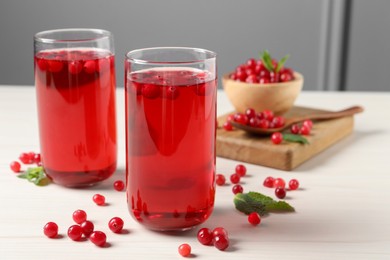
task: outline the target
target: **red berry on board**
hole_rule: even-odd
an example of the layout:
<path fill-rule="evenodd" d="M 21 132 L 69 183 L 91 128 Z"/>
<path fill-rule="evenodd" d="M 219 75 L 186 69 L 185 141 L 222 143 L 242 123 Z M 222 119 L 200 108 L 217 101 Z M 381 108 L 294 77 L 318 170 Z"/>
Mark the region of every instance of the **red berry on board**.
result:
<path fill-rule="evenodd" d="M 290 132 L 293 134 L 299 134 L 300 129 L 299 125 L 295 124 L 293 124 L 290 129 Z"/>
<path fill-rule="evenodd" d="M 119 180 L 118 180 L 114 182 L 113 186 L 116 191 L 122 191 L 124 189 L 125 185 L 123 181 Z"/>
<path fill-rule="evenodd" d="M 56 223 L 52 222 L 48 222 L 44 227 L 43 229 L 44 231 L 45 236 L 49 237 L 50 238 L 55 238 L 58 234 L 58 225 Z"/>
<path fill-rule="evenodd" d="M 245 176 L 246 174 L 247 169 L 246 168 L 244 165 L 240 164 L 238 164 L 235 168 L 235 173 L 236 173 L 241 177 Z"/>
<path fill-rule="evenodd" d="M 224 251 L 227 247 L 228 249 L 229 244 L 229 240 L 227 236 L 221 235 L 215 235 L 213 239 L 213 243 L 216 248 L 222 251 Z"/>
<path fill-rule="evenodd" d="M 218 186 L 222 186 L 226 183 L 226 179 L 224 175 L 220 174 L 216 174 L 216 183 Z"/>
<path fill-rule="evenodd" d="M 265 179 L 263 183 L 264 186 L 269 188 L 273 188 L 274 187 L 274 183 L 275 179 L 273 177 L 269 176 L 266 178 Z"/>
<path fill-rule="evenodd" d="M 93 201 L 98 205 L 101 206 L 105 204 L 105 197 L 103 195 L 99 194 L 95 194 L 93 197 Z"/>
<path fill-rule="evenodd" d="M 89 237 L 90 235 L 94 230 L 94 224 L 90 221 L 87 220 L 87 221 L 82 222 L 80 225 L 81 229 L 82 227 L 82 232 L 85 237 Z"/>
<path fill-rule="evenodd" d="M 276 188 L 280 187 L 281 188 L 285 188 L 285 183 L 284 179 L 280 178 L 276 178 L 274 181 L 274 187 Z"/>
<path fill-rule="evenodd" d="M 275 194 L 277 198 L 278 197 L 280 199 L 281 199 L 285 198 L 286 194 L 286 192 L 284 188 L 277 187 L 275 190 Z"/>
<path fill-rule="evenodd" d="M 273 118 L 272 123 L 273 123 L 275 128 L 278 128 L 284 126 L 285 122 L 285 118 L 281 116 L 277 116 Z"/>
<path fill-rule="evenodd" d="M 12 171 L 16 173 L 20 172 L 21 168 L 21 166 L 19 162 L 15 161 L 14 161 L 10 163 L 10 167 Z"/>
<path fill-rule="evenodd" d="M 182 244 L 178 247 L 178 251 L 181 256 L 186 257 L 190 255 L 191 253 L 191 247 L 190 245 L 185 243 L 186 244 Z"/>
<path fill-rule="evenodd" d="M 260 224 L 261 220 L 260 216 L 257 212 L 253 212 L 249 214 L 248 217 L 248 222 L 253 225 L 255 226 L 259 224 Z"/>
<path fill-rule="evenodd" d="M 109 221 L 108 225 L 111 231 L 115 233 L 120 233 L 122 230 L 124 225 L 124 221 L 120 218 L 118 217 L 114 217 Z"/>
<path fill-rule="evenodd" d="M 299 188 L 299 184 L 298 180 L 294 179 L 291 179 L 289 182 L 289 186 L 290 190 L 295 190 Z"/>
<path fill-rule="evenodd" d="M 87 217 L 86 211 L 78 209 L 80 210 L 78 210 L 74 211 L 72 217 L 74 221 L 78 224 L 80 224 L 85 221 L 86 221 Z"/>
<path fill-rule="evenodd" d="M 305 120 L 302 124 L 302 125 L 308 127 L 311 131 L 312 125 L 313 127 L 313 122 L 310 120 Z"/>
<path fill-rule="evenodd" d="M 224 130 L 228 131 L 232 131 L 233 129 L 233 127 L 229 121 L 227 121 L 223 123 L 223 126 Z"/>
<path fill-rule="evenodd" d="M 200 243 L 204 245 L 209 245 L 211 244 L 213 239 L 213 235 L 211 231 L 207 228 L 202 228 L 198 231 L 197 236 L 197 238 Z"/>
<path fill-rule="evenodd" d="M 239 175 L 235 173 L 236 174 L 232 174 L 230 177 L 230 179 L 231 183 L 236 184 L 240 181 L 240 177 Z"/>
<path fill-rule="evenodd" d="M 243 187 L 239 184 L 235 184 L 232 188 L 232 190 L 233 194 L 242 193 L 243 193 Z"/>
<path fill-rule="evenodd" d="M 82 228 L 78 225 L 73 225 L 69 227 L 68 232 L 68 237 L 74 241 L 77 241 L 81 239 L 83 232 L 82 233 Z"/>
<path fill-rule="evenodd" d="M 280 132 L 276 132 L 271 135 L 271 140 L 273 143 L 274 144 L 280 144 L 283 140 L 283 136 Z"/>
<path fill-rule="evenodd" d="M 100 231 L 93 231 L 89 237 L 90 241 L 96 245 L 97 246 L 101 247 L 105 245 L 106 241 L 106 234 L 104 232 Z"/>
<path fill-rule="evenodd" d="M 299 134 L 304 135 L 309 135 L 310 133 L 310 128 L 308 126 L 302 125 L 300 129 Z"/>

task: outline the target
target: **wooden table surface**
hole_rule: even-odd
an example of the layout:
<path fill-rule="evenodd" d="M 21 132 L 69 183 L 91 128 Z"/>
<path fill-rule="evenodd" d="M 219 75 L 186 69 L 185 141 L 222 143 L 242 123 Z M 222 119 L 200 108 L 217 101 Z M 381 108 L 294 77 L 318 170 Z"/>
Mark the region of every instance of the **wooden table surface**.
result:
<path fill-rule="evenodd" d="M 41 188 L 18 178 L 10 170 L 9 163 L 17 158 L 22 151 L 39 151 L 35 93 L 32 86 L 2 86 L 0 88 L 0 196 L 2 208 L 0 212 L 0 259 L 181 259 L 176 248 L 182 243 L 187 242 L 192 246 L 193 258 L 202 259 L 390 259 L 390 122 L 388 113 L 390 106 L 390 93 L 367 93 L 303 92 L 297 100 L 296 105 L 335 110 L 358 104 L 364 106 L 367 111 L 355 117 L 355 129 L 352 135 L 301 165 L 292 172 L 288 172 L 247 164 L 248 174 L 242 181 L 244 191 L 258 191 L 274 197 L 273 190 L 262 187 L 263 179 L 268 176 L 281 177 L 287 180 L 294 178 L 300 180 L 301 190 L 289 192 L 286 199 L 297 211 L 290 214 L 272 214 L 262 219 L 262 223 L 256 227 L 250 226 L 244 215 L 235 210 L 233 203 L 232 185 L 218 187 L 214 213 L 201 227 L 223 226 L 228 230 L 231 243 L 229 250 L 222 252 L 213 247 L 201 245 L 196 238 L 197 227 L 191 231 L 177 234 L 156 233 L 145 229 L 131 218 L 127 209 L 125 192 L 116 192 L 111 185 L 117 179 L 124 179 L 125 158 L 124 125 L 124 104 L 123 89 L 119 88 L 117 93 L 119 153 L 118 169 L 113 177 L 99 185 L 88 189 L 69 189 L 52 184 Z M 88 241 L 73 242 L 66 235 L 67 228 L 72 224 L 72 212 L 77 209 L 84 209 L 95 224 L 96 229 L 106 232 L 109 247 L 99 248 Z M 126 233 L 113 235 L 107 226 L 108 220 L 115 215 L 124 218 Z M 43 234 L 42 228 L 47 221 L 56 221 L 60 227 L 58 239 L 48 239 Z M 217 157 L 217 172 L 229 176 L 238 162 Z M 218 114 L 221 115 L 233 109 L 223 92 L 218 92 Z M 92 203 L 92 197 L 96 192 L 106 196 L 108 205 L 100 208 Z"/>

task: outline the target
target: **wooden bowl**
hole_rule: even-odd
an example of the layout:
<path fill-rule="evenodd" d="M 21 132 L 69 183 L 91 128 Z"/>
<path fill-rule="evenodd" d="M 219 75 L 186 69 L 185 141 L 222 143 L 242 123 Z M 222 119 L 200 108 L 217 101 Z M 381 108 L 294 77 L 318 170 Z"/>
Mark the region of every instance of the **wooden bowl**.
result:
<path fill-rule="evenodd" d="M 255 84 L 236 81 L 230 79 L 229 74 L 225 74 L 222 79 L 223 86 L 226 94 L 236 110 L 241 113 L 245 113 L 246 109 L 251 108 L 255 109 L 256 111 L 271 110 L 277 115 L 285 114 L 293 105 L 302 88 L 304 79 L 301 73 L 294 72 L 294 81 L 276 83 L 262 84 Z"/>

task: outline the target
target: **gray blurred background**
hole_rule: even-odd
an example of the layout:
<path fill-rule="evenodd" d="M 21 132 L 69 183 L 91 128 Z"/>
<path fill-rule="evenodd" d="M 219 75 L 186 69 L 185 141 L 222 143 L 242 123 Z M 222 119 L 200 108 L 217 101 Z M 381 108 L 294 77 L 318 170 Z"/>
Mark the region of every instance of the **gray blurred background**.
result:
<path fill-rule="evenodd" d="M 219 76 L 231 71 L 239 64 L 251 57 L 257 57 L 260 51 L 267 49 L 278 59 L 287 54 L 291 54 L 286 66 L 294 68 L 305 76 L 304 90 L 317 90 L 390 91 L 390 1 L 382 0 L 275 0 L 200 0 L 196 1 L 176 0 L 153 1 L 107 0 L 1 0 L 0 5 L 0 85 L 33 85 L 33 34 L 43 30 L 62 28 L 101 28 L 113 32 L 115 39 L 117 74 L 117 85 L 123 87 L 123 61 L 126 51 L 138 48 L 161 46 L 184 46 L 205 48 L 218 52 L 218 62 Z"/>

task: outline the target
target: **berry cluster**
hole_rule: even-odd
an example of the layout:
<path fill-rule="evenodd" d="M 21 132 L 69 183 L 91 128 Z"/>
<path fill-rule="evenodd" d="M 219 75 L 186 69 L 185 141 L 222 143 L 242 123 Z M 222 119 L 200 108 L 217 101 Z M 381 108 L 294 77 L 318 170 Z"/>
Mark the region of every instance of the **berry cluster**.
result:
<path fill-rule="evenodd" d="M 227 121 L 223 124 L 223 128 L 228 131 L 234 130 L 230 122 L 234 121 L 234 122 L 252 127 L 260 128 L 265 129 L 269 129 L 283 127 L 285 123 L 285 118 L 281 116 L 275 116 L 272 110 L 265 110 L 260 112 L 256 112 L 253 108 L 249 108 L 243 113 L 238 113 L 232 114 L 227 117 Z"/>
<path fill-rule="evenodd" d="M 19 159 L 23 164 L 28 165 L 35 164 L 39 166 L 41 165 L 41 158 L 40 153 L 30 152 L 24 152 L 19 155 Z M 17 173 L 21 172 L 21 164 L 17 161 L 12 161 L 10 164 L 10 168 L 13 172 Z"/>
<path fill-rule="evenodd" d="M 249 83 L 262 84 L 275 83 L 282 82 L 286 82 L 294 80 L 294 71 L 290 68 L 285 68 L 283 65 L 286 60 L 287 60 L 288 56 L 286 56 L 278 62 L 276 59 L 272 59 L 270 55 L 267 51 L 264 51 L 262 55 L 261 59 L 257 60 L 253 58 L 248 59 L 246 63 L 238 65 L 234 72 L 229 75 L 230 79 L 237 81 Z"/>
<path fill-rule="evenodd" d="M 295 124 L 290 127 L 290 131 L 292 134 L 309 135 L 311 131 L 313 126 L 313 122 L 310 120 L 305 120 L 301 125 L 297 124 Z"/>
<path fill-rule="evenodd" d="M 280 199 L 282 199 L 286 197 L 286 191 L 285 186 L 286 188 L 286 183 L 284 179 L 282 178 L 274 178 L 270 176 L 266 177 L 263 183 L 264 186 L 270 188 L 275 188 L 275 195 Z M 291 179 L 288 184 L 289 186 L 289 190 L 296 190 L 299 188 L 299 184 L 298 180 L 294 179 Z"/>
<path fill-rule="evenodd" d="M 240 164 L 238 164 L 235 169 L 235 173 L 231 174 L 230 177 L 230 181 L 232 184 L 236 184 L 232 187 L 232 192 L 235 194 L 239 193 L 243 193 L 243 188 L 239 183 L 242 176 L 243 178 L 246 174 L 247 169 L 246 168 L 244 165 Z M 218 186 L 222 186 L 225 185 L 226 181 L 226 179 L 224 175 L 222 174 L 216 174 L 216 183 Z"/>
<path fill-rule="evenodd" d="M 202 228 L 198 231 L 197 236 L 198 241 L 202 244 L 205 245 L 213 245 L 218 249 L 222 251 L 223 251 L 228 248 L 229 244 L 229 240 L 228 233 L 223 227 L 216 227 L 218 228 L 214 228 L 211 232 L 211 230 L 207 228 Z"/>
<path fill-rule="evenodd" d="M 87 238 L 93 243 L 99 247 L 103 247 L 106 243 L 106 234 L 103 232 L 94 230 L 94 225 L 91 221 L 87 220 L 87 214 L 84 210 L 80 210 L 80 209 L 73 212 L 72 217 L 76 225 L 71 225 L 68 229 L 67 234 L 70 239 L 74 241 L 80 241 L 82 237 Z M 108 221 L 108 226 L 111 231 L 115 233 L 119 233 L 123 230 L 124 223 L 122 219 L 118 217 L 114 217 Z M 45 235 L 50 238 L 55 238 L 58 234 L 58 225 L 54 222 L 48 222 L 43 229 Z"/>

